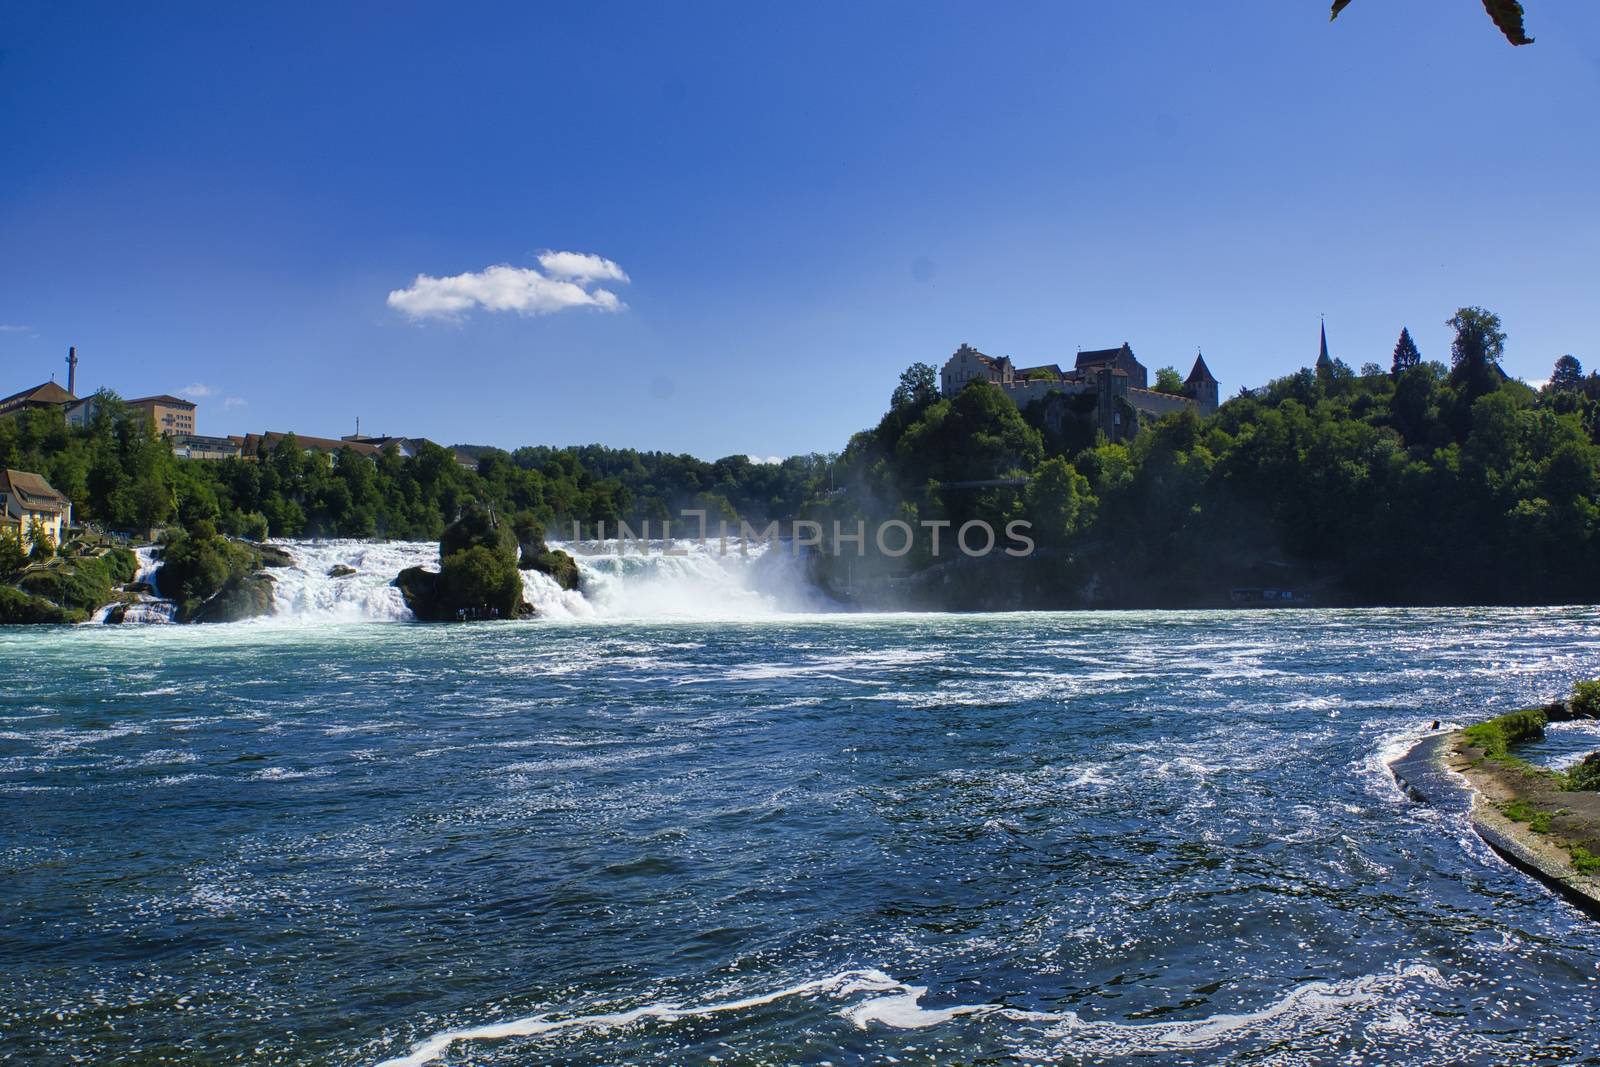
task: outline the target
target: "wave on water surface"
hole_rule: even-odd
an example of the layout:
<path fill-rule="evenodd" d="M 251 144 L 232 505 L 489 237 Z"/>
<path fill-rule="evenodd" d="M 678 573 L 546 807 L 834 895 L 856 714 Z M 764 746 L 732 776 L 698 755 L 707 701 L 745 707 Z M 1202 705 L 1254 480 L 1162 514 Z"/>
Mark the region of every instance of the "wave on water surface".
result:
<path fill-rule="evenodd" d="M 985 1017 L 1038 1026 L 1042 1038 L 1068 1044 L 1078 1054 L 1123 1055 L 1157 1049 L 1192 1050 L 1217 1047 L 1231 1040 L 1266 1037 L 1280 1029 L 1291 1030 L 1307 1019 L 1350 1010 L 1386 1006 L 1391 1010 L 1374 1028 L 1401 1031 L 1411 1029 L 1410 1021 L 1395 1001 L 1411 984 L 1444 988 L 1450 984 L 1431 966 L 1415 963 L 1396 967 L 1393 971 L 1342 981 L 1312 981 L 1296 987 L 1260 1010 L 1244 1013 L 1222 1013 L 1191 1021 L 1135 1023 L 1086 1021 L 1076 1013 L 1030 1011 L 986 1003 L 929 1008 L 921 1005 L 928 988 L 904 983 L 875 968 L 849 970 L 763 994 L 694 1006 L 660 1002 L 622 1011 L 553 1018 L 545 1013 L 482 1026 L 441 1032 L 422 1041 L 404 1055 L 382 1061 L 375 1067 L 423 1067 L 438 1060 L 456 1043 L 543 1037 L 565 1032 L 603 1032 L 650 1020 L 663 1023 L 750 1010 L 794 998 L 868 996 L 837 1013 L 859 1030 L 874 1024 L 901 1030 L 928 1029 L 962 1017 Z"/>

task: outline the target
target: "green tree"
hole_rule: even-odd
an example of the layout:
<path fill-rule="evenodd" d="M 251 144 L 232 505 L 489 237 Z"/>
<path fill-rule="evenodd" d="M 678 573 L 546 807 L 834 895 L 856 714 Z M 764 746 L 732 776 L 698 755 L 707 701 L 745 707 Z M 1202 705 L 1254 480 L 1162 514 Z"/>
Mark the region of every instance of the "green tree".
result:
<path fill-rule="evenodd" d="M 29 557 L 36 561 L 48 560 L 54 556 L 56 547 L 53 539 L 41 520 L 36 517 L 29 521 L 27 537 L 30 547 Z"/>
<path fill-rule="evenodd" d="M 1051 548 L 1060 548 L 1078 531 L 1093 511 L 1093 499 L 1088 480 L 1062 457 L 1051 457 L 1040 464 L 1029 483 L 1024 496 L 1024 517 L 1031 522 L 1034 534 L 1041 545 Z"/>
<path fill-rule="evenodd" d="M 1499 316 L 1480 307 L 1463 307 L 1445 322 L 1456 333 L 1452 345 L 1452 377 L 1458 387 L 1464 389 L 1467 404 L 1498 387 L 1498 362 L 1503 354 L 1506 338 Z"/>
<path fill-rule="evenodd" d="M 1580 361 L 1568 353 L 1559 358 L 1555 363 L 1548 385 L 1549 389 L 1557 391 L 1577 391 L 1583 387 L 1583 371 Z"/>
<path fill-rule="evenodd" d="M 896 449 L 908 484 L 920 486 L 927 481 L 969 481 L 1010 477 L 1029 469 L 1043 456 L 1043 441 L 1038 431 L 1028 425 L 1014 403 L 994 384 L 980 379 L 969 383 L 955 397 L 932 404 L 919 421 L 908 428 Z"/>
<path fill-rule="evenodd" d="M 1400 375 L 1389 403 L 1391 423 L 1408 445 L 1421 445 L 1428 441 L 1433 427 L 1438 418 L 1438 398 L 1442 369 L 1436 362 L 1410 367 Z"/>
<path fill-rule="evenodd" d="M 934 367 L 924 362 L 913 363 L 900 376 L 899 382 L 891 398 L 891 410 L 909 410 L 919 412 L 939 398 L 938 373 Z"/>
<path fill-rule="evenodd" d="M 27 554 L 23 546 L 20 527 L 0 527 L 0 579 L 7 579 L 19 572 L 27 563 Z"/>
<path fill-rule="evenodd" d="M 1403 327 L 1393 352 L 1391 375 L 1397 380 L 1408 370 L 1419 365 L 1422 361 L 1420 352 L 1414 342 L 1407 327 Z"/>
<path fill-rule="evenodd" d="M 264 514 L 259 511 L 252 511 L 241 515 L 236 532 L 239 536 L 258 542 L 266 540 L 270 534 L 268 522 Z"/>
<path fill-rule="evenodd" d="M 1170 366 L 1157 369 L 1153 391 L 1176 395 L 1182 395 L 1184 388 L 1184 380 L 1175 368 Z"/>

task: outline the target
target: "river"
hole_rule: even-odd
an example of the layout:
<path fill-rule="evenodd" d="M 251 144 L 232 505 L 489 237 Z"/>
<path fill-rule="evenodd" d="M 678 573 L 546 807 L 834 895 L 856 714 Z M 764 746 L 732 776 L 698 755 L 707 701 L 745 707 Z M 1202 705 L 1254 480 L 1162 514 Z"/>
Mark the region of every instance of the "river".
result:
<path fill-rule="evenodd" d="M 606 613 L 576 609 L 545 621 L 440 627 L 351 621 L 382 590 L 319 603 L 305 587 L 306 611 L 246 625 L 0 628 L 0 786 L 7 815 L 0 825 L 0 1059 L 21 1063 L 365 1064 L 868 1063 L 1482 1063 L 1581 1061 L 1600 1029 L 1600 926 L 1489 853 L 1457 814 L 1411 803 L 1386 766 L 1429 728 L 1545 700 L 1600 669 L 1600 614 L 1594 608 L 870 616 L 791 613 L 720 593 L 698 617 L 671 613 L 672 596 L 630 615 L 621 570 Z"/>

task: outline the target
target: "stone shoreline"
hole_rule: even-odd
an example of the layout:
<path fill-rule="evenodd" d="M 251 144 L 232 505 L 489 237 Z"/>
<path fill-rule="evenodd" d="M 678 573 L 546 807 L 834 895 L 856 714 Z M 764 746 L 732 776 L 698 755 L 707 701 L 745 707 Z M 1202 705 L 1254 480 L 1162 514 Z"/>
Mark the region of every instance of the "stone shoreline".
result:
<path fill-rule="evenodd" d="M 1496 853 L 1512 865 L 1533 876 L 1596 918 L 1600 918 L 1600 875 L 1583 873 L 1573 866 L 1568 845 L 1592 846 L 1600 836 L 1600 793 L 1562 792 L 1545 777 L 1522 770 L 1517 764 L 1490 760 L 1460 730 L 1426 738 L 1390 767 L 1399 785 L 1412 798 L 1433 805 L 1464 808 L 1474 830 Z M 1511 819 L 1502 808 L 1519 801 L 1551 815 L 1546 832 L 1535 831 L 1531 822 Z"/>

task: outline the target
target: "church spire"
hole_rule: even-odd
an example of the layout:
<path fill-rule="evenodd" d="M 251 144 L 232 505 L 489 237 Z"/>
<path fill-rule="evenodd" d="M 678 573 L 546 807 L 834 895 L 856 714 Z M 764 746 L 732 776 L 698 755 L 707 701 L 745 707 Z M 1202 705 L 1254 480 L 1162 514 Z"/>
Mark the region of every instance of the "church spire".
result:
<path fill-rule="evenodd" d="M 1326 336 L 1325 319 L 1324 319 L 1321 326 L 1321 334 L 1320 351 L 1316 366 L 1320 369 L 1332 367 L 1332 361 L 1329 355 L 1327 340 Z"/>

